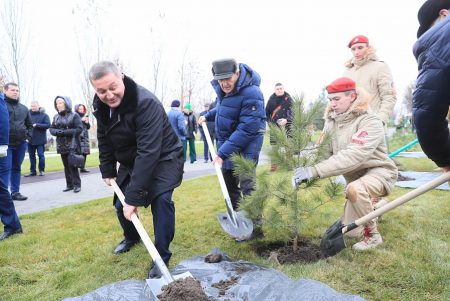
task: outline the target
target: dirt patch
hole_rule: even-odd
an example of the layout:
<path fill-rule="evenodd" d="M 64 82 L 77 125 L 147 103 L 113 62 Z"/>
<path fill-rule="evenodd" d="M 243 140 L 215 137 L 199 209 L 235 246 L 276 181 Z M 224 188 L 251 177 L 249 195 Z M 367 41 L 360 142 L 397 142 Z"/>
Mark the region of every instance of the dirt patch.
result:
<path fill-rule="evenodd" d="M 310 242 L 305 240 L 306 241 L 300 241 L 299 244 L 298 249 L 294 252 L 291 244 L 279 243 L 274 243 L 263 245 L 262 244 L 254 245 L 253 248 L 258 256 L 268 259 L 272 262 L 275 262 L 280 264 L 313 263 L 328 257 L 325 253 L 322 252 L 321 247 Z"/>
<path fill-rule="evenodd" d="M 236 284 L 239 278 L 239 277 L 234 276 L 230 278 L 232 279 L 226 280 L 222 280 L 217 283 L 212 284 L 211 286 L 215 288 L 219 289 L 219 294 L 220 296 L 224 296 L 227 290 L 232 286 Z"/>
<path fill-rule="evenodd" d="M 404 176 L 400 173 L 399 172 L 397 181 L 413 181 L 416 179 L 414 178 L 409 177 L 405 176 Z"/>
<path fill-rule="evenodd" d="M 174 281 L 169 284 L 162 287 L 162 293 L 156 297 L 161 301 L 208 301 L 210 300 L 201 287 L 200 282 L 190 277 L 179 279 Z"/>
<path fill-rule="evenodd" d="M 204 261 L 207 263 L 217 263 L 222 261 L 222 254 L 218 253 L 219 254 L 210 254 L 206 256 Z"/>
<path fill-rule="evenodd" d="M 239 267 L 235 268 L 236 275 L 237 274 L 239 275 L 244 273 L 250 270 L 250 268 L 246 267 Z"/>

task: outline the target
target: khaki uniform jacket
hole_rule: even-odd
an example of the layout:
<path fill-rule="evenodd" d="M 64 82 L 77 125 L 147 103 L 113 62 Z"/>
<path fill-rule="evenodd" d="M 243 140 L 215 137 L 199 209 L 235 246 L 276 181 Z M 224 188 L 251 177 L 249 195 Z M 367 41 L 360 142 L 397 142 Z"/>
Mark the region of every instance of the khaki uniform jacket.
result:
<path fill-rule="evenodd" d="M 343 76 L 348 77 L 355 81 L 357 87 L 364 88 L 369 94 L 371 98 L 370 102 L 370 106 L 372 110 L 383 122 L 386 125 L 390 117 L 393 112 L 396 101 L 396 93 L 391 72 L 387 64 L 379 60 L 376 55 L 374 48 L 371 47 L 365 59 L 358 61 L 351 59 L 345 64 L 346 69 L 343 74 Z"/>
<path fill-rule="evenodd" d="M 319 176 L 324 178 L 343 174 L 348 184 L 369 172 L 373 175 L 377 176 L 383 184 L 388 194 L 397 180 L 398 170 L 394 162 L 387 156 L 387 148 L 384 137 L 384 129 L 381 120 L 375 115 L 369 112 L 368 96 L 364 95 L 364 91 L 357 89 L 357 98 L 346 112 L 341 114 L 337 114 L 328 106 L 325 113 L 325 125 L 324 132 L 331 134 L 331 157 L 321 162 L 314 166 Z"/>

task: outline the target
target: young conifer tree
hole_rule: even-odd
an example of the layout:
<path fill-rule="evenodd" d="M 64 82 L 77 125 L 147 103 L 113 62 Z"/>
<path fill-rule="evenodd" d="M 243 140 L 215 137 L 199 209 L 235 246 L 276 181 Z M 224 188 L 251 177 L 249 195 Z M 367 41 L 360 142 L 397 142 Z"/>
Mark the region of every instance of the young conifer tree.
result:
<path fill-rule="evenodd" d="M 323 136 L 323 142 L 319 145 L 314 142 L 320 135 L 320 131 L 316 130 L 313 124 L 317 118 L 323 114 L 323 104 L 317 100 L 306 110 L 304 105 L 303 96 L 294 96 L 292 122 L 286 127 L 280 127 L 270 124 L 271 135 L 275 143 L 269 153 L 271 161 L 279 167 L 275 172 L 262 171 L 257 173 L 255 189 L 251 195 L 244 198 L 239 208 L 245 211 L 255 222 L 255 227 L 264 232 L 264 236 L 270 239 L 274 237 L 285 242 L 292 241 L 294 251 L 298 249 L 298 244 L 305 221 L 322 205 L 332 200 L 338 193 L 339 186 L 332 181 L 318 183 L 319 179 L 315 179 L 294 188 L 291 181 L 294 169 L 301 166 L 311 166 L 330 156 L 329 135 Z M 233 160 L 236 174 L 240 177 L 252 177 L 255 173 L 255 165 L 252 161 L 246 160 L 240 156 L 234 156 Z"/>

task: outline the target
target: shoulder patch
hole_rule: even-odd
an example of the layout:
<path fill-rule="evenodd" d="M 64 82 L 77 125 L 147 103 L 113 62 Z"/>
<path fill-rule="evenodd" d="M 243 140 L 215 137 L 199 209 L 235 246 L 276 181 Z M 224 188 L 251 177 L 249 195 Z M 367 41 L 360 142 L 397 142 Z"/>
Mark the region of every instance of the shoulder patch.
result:
<path fill-rule="evenodd" d="M 357 137 L 360 138 L 365 137 L 369 134 L 365 131 L 361 131 L 363 132 L 359 133 Z"/>

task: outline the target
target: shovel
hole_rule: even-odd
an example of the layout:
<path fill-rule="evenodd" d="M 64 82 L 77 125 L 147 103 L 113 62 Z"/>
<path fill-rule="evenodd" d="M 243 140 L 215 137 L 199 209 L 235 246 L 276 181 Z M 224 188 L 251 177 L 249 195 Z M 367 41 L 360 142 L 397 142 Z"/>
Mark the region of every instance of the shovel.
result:
<path fill-rule="evenodd" d="M 225 201 L 227 209 L 227 213 L 221 213 L 217 214 L 218 219 L 223 230 L 238 241 L 246 240 L 250 238 L 253 231 L 253 224 L 252 220 L 248 218 L 244 212 L 238 212 L 234 211 L 232 205 L 230 197 L 222 174 L 220 165 L 217 162 L 214 166 L 219 180 L 220 185 Z M 215 149 L 210 137 L 206 122 L 202 122 L 202 126 L 204 133 L 212 159 L 216 157 Z"/>
<path fill-rule="evenodd" d="M 394 151 L 388 155 L 389 158 L 393 158 L 394 157 L 405 150 L 418 143 L 418 139 L 417 138 L 407 144 Z"/>
<path fill-rule="evenodd" d="M 450 180 L 450 172 L 446 172 L 438 177 L 407 193 L 393 201 L 366 215 L 360 218 L 348 225 L 343 225 L 341 221 L 339 220 L 326 231 L 321 241 L 320 247 L 326 255 L 333 256 L 343 250 L 346 246 L 344 238 L 344 234 L 360 226 L 365 224 L 371 220 L 382 215 L 387 212 L 401 205 Z"/>
<path fill-rule="evenodd" d="M 157 250 L 136 214 L 133 213 L 131 216 L 131 220 L 133 224 L 138 232 L 140 237 L 153 260 L 156 265 L 162 273 L 162 278 L 148 279 L 146 281 L 155 299 L 159 300 L 157 296 L 161 293 L 162 286 L 166 285 L 172 282 L 176 279 L 180 279 L 188 277 L 193 277 L 190 272 L 184 272 L 184 273 L 172 276 Z M 125 197 L 120 188 L 117 184 L 115 180 L 111 179 L 111 185 L 123 206 L 125 206 Z"/>

